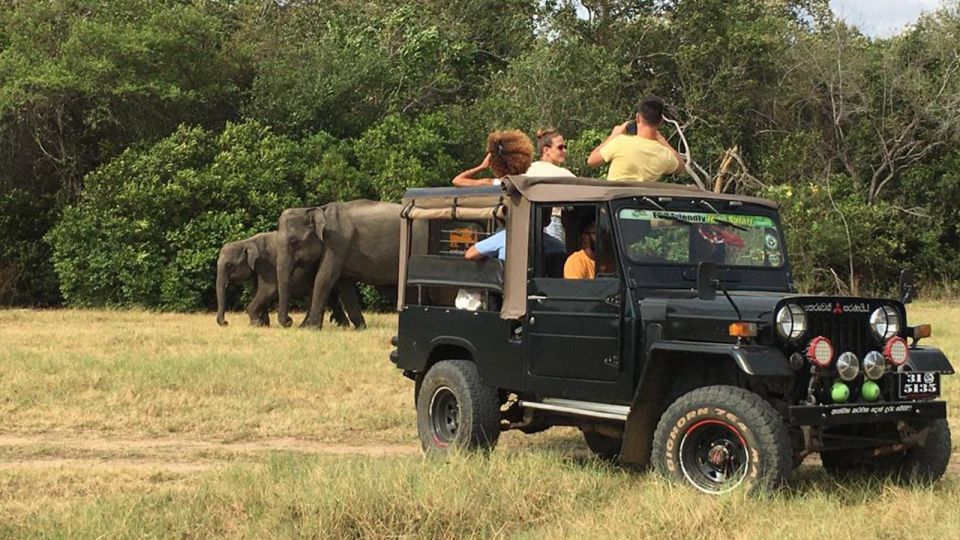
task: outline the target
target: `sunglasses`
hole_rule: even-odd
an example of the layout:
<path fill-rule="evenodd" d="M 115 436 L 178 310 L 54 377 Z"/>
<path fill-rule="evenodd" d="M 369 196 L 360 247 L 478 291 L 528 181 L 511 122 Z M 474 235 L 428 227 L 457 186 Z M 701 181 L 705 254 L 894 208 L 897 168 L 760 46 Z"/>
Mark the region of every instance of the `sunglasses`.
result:
<path fill-rule="evenodd" d="M 557 145 L 556 148 L 562 151 L 565 151 L 567 148 L 568 147 L 564 144 L 559 144 L 561 145 Z"/>

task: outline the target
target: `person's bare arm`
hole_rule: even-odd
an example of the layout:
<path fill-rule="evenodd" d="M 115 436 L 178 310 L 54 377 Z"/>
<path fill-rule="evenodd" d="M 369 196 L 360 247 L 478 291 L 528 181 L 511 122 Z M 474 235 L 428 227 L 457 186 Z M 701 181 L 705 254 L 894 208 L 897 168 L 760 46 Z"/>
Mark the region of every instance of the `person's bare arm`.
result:
<path fill-rule="evenodd" d="M 476 260 L 485 258 L 485 256 L 478 251 L 475 246 L 470 246 L 464 255 L 465 259 L 472 260 Z"/>
<path fill-rule="evenodd" d="M 587 165 L 594 168 L 601 166 L 606 162 L 601 153 L 601 149 L 614 138 L 619 135 L 624 133 L 629 122 L 629 121 L 614 127 L 611 131 L 610 135 L 600 144 L 592 150 L 587 160 Z"/>
<path fill-rule="evenodd" d="M 685 170 L 686 166 L 682 157 L 677 150 L 672 147 L 662 134 L 658 130 L 657 135 L 657 142 L 669 149 L 672 153 L 677 161 L 678 165 L 676 169 L 669 174 L 676 174 L 681 172 Z"/>
<path fill-rule="evenodd" d="M 465 187 L 491 185 L 493 184 L 493 178 L 473 178 L 473 175 L 478 173 L 488 168 L 490 160 L 490 154 L 488 153 L 482 162 L 477 166 L 466 170 L 457 175 L 452 181 L 452 185 L 459 187 Z"/>

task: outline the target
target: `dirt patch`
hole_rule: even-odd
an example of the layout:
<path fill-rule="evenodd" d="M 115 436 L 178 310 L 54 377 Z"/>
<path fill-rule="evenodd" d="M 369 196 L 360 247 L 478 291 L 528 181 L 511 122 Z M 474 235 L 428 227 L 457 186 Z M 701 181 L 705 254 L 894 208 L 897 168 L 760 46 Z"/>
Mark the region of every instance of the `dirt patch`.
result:
<path fill-rule="evenodd" d="M 110 438 L 97 435 L 71 434 L 39 434 L 35 435 L 0 435 L 0 471 L 23 469 L 74 469 L 113 470 L 122 469 L 147 471 L 156 470 L 177 473 L 189 473 L 200 472 L 228 465 L 239 459 L 258 459 L 275 452 L 290 452 L 321 455 L 380 457 L 421 455 L 420 447 L 412 444 L 371 444 L 359 445 L 314 441 L 291 438 L 276 438 L 237 442 L 224 442 L 173 437 L 151 438 Z M 960 474 L 960 453 L 953 453 L 948 474 Z M 819 457 L 814 455 L 806 458 L 804 467 L 820 467 Z M 588 454 L 583 448 L 584 457 Z"/>
<path fill-rule="evenodd" d="M 238 459 L 263 457 L 273 452 L 293 452 L 306 454 L 379 457 L 396 456 L 415 456 L 420 454 L 420 449 L 414 445 L 386 444 L 355 445 L 302 440 L 291 438 L 262 439 L 242 442 L 220 442 L 171 437 L 155 438 L 107 438 L 98 436 L 41 434 L 19 436 L 11 434 L 0 437 L 0 471 L 20 469 L 59 469 L 70 468 L 162 470 L 182 473 L 199 472 L 226 465 Z"/>
<path fill-rule="evenodd" d="M 171 473 L 187 474 L 206 471 L 222 465 L 222 463 L 191 463 L 143 460 L 115 459 L 72 459 L 52 458 L 50 459 L 22 459 L 0 462 L 0 472 L 20 470 L 42 470 L 46 471 L 55 470 L 82 469 L 86 471 L 104 471 L 129 470 L 150 472 L 160 470 Z"/>

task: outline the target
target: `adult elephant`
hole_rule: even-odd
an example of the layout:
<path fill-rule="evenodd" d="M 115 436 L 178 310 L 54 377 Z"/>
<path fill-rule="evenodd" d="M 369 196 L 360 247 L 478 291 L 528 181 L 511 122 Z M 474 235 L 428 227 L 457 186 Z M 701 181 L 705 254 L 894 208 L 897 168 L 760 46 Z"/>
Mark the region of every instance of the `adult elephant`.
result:
<path fill-rule="evenodd" d="M 322 328 L 322 310 L 335 283 L 342 279 L 360 281 L 377 287 L 396 286 L 398 281 L 400 222 L 401 205 L 392 203 L 357 200 L 348 202 L 332 203 L 319 207 L 293 208 L 283 211 L 278 222 L 278 252 L 277 263 L 279 294 L 278 319 L 282 325 L 289 326 L 292 322 L 288 315 L 292 279 L 297 269 L 319 262 L 312 291 L 310 308 L 301 326 Z M 425 234 L 425 229 L 419 226 L 414 232 L 414 243 Z"/>
<path fill-rule="evenodd" d="M 226 298 L 226 287 L 230 284 L 253 280 L 255 284 L 254 296 L 245 309 L 253 326 L 269 325 L 269 305 L 278 295 L 276 264 L 277 246 L 277 232 L 258 233 L 247 239 L 227 243 L 221 248 L 217 264 L 217 276 L 216 285 L 218 306 L 217 321 L 219 325 L 225 326 L 229 323 L 225 320 Z M 365 323 L 360 309 L 358 297 L 354 283 L 337 283 L 336 292 L 347 310 L 351 321 L 359 328 L 365 327 Z M 291 278 L 291 294 L 300 297 L 309 295 L 312 289 L 316 265 L 298 268 Z M 348 324 L 338 301 L 332 302 L 333 319 L 341 326 Z"/>

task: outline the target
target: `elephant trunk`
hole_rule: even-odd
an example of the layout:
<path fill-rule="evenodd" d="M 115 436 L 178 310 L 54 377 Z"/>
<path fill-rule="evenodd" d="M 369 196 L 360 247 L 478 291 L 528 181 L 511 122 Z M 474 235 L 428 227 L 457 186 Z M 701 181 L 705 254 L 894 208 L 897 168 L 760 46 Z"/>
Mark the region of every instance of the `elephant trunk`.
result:
<path fill-rule="evenodd" d="M 226 274 L 226 272 L 222 265 L 218 269 L 216 285 L 218 306 L 217 315 L 217 323 L 221 326 L 227 326 L 228 324 L 224 317 L 226 308 L 226 288 L 228 280 Z"/>
<path fill-rule="evenodd" d="M 278 247 L 277 262 L 278 312 L 278 321 L 283 327 L 287 327 L 291 326 L 293 321 L 288 315 L 290 299 L 290 286 L 293 262 L 288 246 L 282 244 Z"/>

